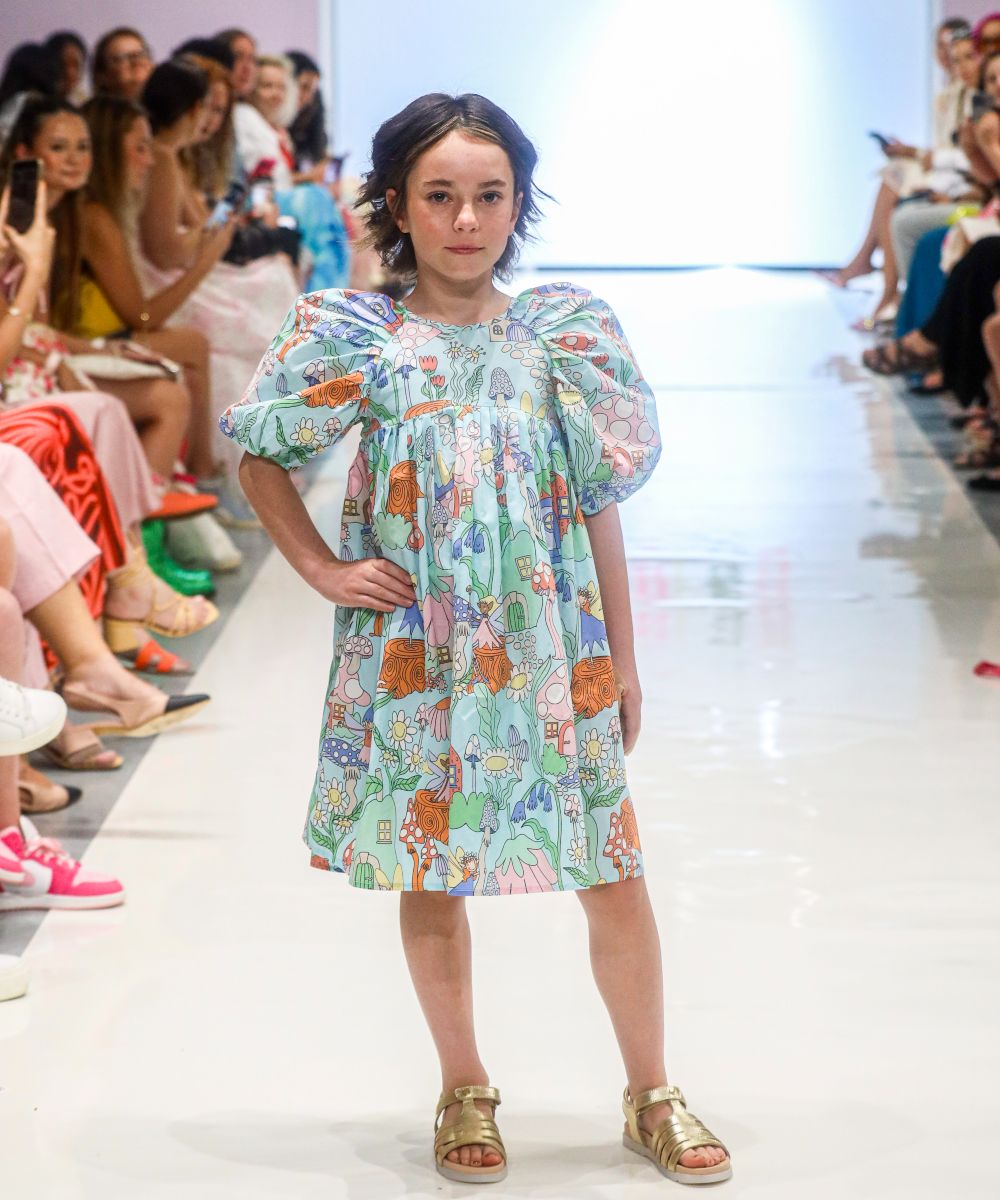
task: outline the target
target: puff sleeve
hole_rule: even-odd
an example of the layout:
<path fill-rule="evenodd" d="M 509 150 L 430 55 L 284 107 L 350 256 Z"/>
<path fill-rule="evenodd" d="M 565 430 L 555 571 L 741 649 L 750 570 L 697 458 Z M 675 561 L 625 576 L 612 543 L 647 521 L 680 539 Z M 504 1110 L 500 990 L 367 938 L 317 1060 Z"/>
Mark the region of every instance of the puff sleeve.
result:
<path fill-rule="evenodd" d="M 287 470 L 302 465 L 335 442 L 366 412 L 372 368 L 387 337 L 385 330 L 398 320 L 386 297 L 373 293 L 354 293 L 332 290 L 299 296 L 260 363 L 243 396 L 220 416 L 220 430 L 251 454 L 272 459 Z"/>
<path fill-rule="evenodd" d="M 567 439 L 569 468 L 583 514 L 592 516 L 612 502 L 624 500 L 646 483 L 659 459 L 661 450 L 653 393 L 643 377 L 619 323 L 610 306 L 587 291 L 554 284 L 559 293 L 544 300 L 544 309 L 534 326 L 549 359 L 557 409 Z"/>

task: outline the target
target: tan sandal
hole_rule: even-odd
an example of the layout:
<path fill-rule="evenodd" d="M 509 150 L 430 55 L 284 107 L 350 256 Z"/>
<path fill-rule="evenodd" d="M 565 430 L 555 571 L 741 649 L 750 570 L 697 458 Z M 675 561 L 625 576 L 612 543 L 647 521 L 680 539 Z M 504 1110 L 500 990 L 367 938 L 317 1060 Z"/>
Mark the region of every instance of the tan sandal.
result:
<path fill-rule="evenodd" d="M 32 767 L 22 758 L 19 763 L 18 778 L 18 787 L 19 807 L 22 814 L 34 815 L 59 811 L 78 801 L 83 795 L 81 788 L 56 783 Z"/>
<path fill-rule="evenodd" d="M 219 611 L 214 604 L 200 596 L 192 599 L 172 591 L 171 597 L 163 603 L 158 603 L 156 597 L 157 586 L 162 582 L 152 571 L 144 554 L 136 551 L 127 563 L 108 577 L 109 593 L 117 588 L 139 583 L 149 583 L 149 608 L 144 616 L 124 618 L 107 615 L 108 599 L 105 603 L 104 627 L 106 640 L 112 645 L 120 643 L 124 652 L 135 640 L 135 624 L 141 624 L 156 635 L 172 638 L 186 637 L 198 632 L 214 623 L 219 618 Z M 171 613 L 172 623 L 168 625 L 161 619 L 164 613 Z"/>
<path fill-rule="evenodd" d="M 97 735 L 115 735 L 129 737 L 149 737 L 193 716 L 208 704 L 210 698 L 204 694 L 168 696 L 161 692 L 147 700 L 143 699 L 130 700 L 98 693 L 78 683 L 66 682 L 61 692 L 68 706 L 78 712 L 114 714 L 119 718 L 118 722 L 109 721 L 107 715 L 84 722 Z"/>
<path fill-rule="evenodd" d="M 728 1180 L 733 1174 L 728 1150 L 694 1115 L 688 1112 L 683 1094 L 677 1086 L 661 1086 L 642 1092 L 633 1103 L 627 1087 L 623 1095 L 622 1107 L 629 1127 L 623 1134 L 623 1146 L 650 1159 L 667 1178 L 683 1184 L 710 1184 Z M 721 1163 L 708 1167 L 686 1167 L 679 1163 L 684 1152 L 701 1147 L 718 1147 L 727 1154 Z M 670 1101 L 673 1113 L 648 1133 L 640 1127 L 638 1117 L 653 1105 Z"/>
<path fill-rule="evenodd" d="M 72 771 L 107 771 L 120 769 L 125 760 L 120 754 L 105 746 L 90 727 L 73 725 L 67 722 L 59 736 L 37 752 L 52 764 L 61 769 Z"/>
<path fill-rule="evenodd" d="M 507 1177 L 506 1151 L 495 1119 L 487 1116 L 474 1105 L 475 1100 L 493 1101 L 494 1118 L 496 1108 L 501 1102 L 499 1089 L 484 1085 L 467 1085 L 442 1093 L 437 1105 L 434 1124 L 434 1153 L 437 1172 L 450 1180 L 463 1183 L 495 1183 Z M 503 1161 L 499 1165 L 485 1166 L 466 1165 L 449 1161 L 446 1154 L 465 1146 L 478 1144 L 488 1147 L 500 1155 Z M 437 1125 L 441 1116 L 449 1104 L 462 1102 L 462 1109 L 457 1119 Z"/>

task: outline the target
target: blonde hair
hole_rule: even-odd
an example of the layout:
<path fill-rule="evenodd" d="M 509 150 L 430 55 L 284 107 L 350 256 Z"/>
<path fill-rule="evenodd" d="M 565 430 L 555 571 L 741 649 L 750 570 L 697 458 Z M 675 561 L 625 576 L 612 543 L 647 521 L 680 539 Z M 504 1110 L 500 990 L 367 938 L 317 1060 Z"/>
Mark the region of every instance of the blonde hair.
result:
<path fill-rule="evenodd" d="M 287 86 L 285 102 L 277 117 L 278 121 L 283 128 L 287 129 L 294 117 L 298 107 L 296 90 L 294 84 L 294 66 L 290 59 L 282 55 L 259 55 L 256 60 L 258 71 L 257 85 L 259 85 L 260 71 L 265 68 L 280 69 L 285 74 Z"/>

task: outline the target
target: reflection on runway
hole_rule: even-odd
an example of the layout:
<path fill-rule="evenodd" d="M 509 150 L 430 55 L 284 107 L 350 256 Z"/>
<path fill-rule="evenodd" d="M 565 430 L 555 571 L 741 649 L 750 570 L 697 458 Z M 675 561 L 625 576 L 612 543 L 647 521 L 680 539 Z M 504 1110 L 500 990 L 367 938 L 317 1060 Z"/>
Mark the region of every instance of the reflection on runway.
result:
<path fill-rule="evenodd" d="M 623 508 L 644 699 L 643 733 L 628 768 L 665 955 L 669 1069 L 697 1112 L 732 1149 L 735 1175 L 725 1194 L 781 1200 L 995 1195 L 982 1155 L 999 1112 L 996 1089 L 1000 900 L 995 861 L 1000 808 L 1000 684 L 972 675 L 977 660 L 1000 657 L 1000 550 L 888 385 L 835 368 L 859 353 L 824 285 L 806 275 L 720 272 L 579 277 L 613 304 L 657 396 L 665 456 L 650 486 Z M 114 913 L 49 915 L 28 951 L 35 979 L 29 1002 L 0 1006 L 0 1133 L 8 1192 L 38 1198 L 364 1197 L 439 1195 L 429 1151 L 437 1066 L 401 961 L 394 897 L 350 890 L 342 878 L 309 870 L 300 838 L 330 649 L 331 611 L 272 556 L 191 685 L 215 695 L 210 721 L 156 743 L 108 820 L 92 858 L 128 882 L 129 904 Z M 471 907 L 482 1053 L 505 1100 L 499 1115 L 512 1164 L 504 1195 L 598 1197 L 653 1195 L 669 1185 L 620 1148 L 622 1069 L 589 974 L 582 915 L 573 896 L 534 896 Z M 333 538 L 350 445 L 325 464 L 309 503 Z"/>

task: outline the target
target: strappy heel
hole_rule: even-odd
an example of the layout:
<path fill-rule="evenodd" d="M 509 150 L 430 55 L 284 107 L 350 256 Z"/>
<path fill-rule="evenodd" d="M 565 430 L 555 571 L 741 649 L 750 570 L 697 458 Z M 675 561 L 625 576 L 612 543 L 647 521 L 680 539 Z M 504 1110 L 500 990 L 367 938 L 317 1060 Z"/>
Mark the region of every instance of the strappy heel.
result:
<path fill-rule="evenodd" d="M 732 1167 L 727 1148 L 692 1114 L 688 1112 L 683 1094 L 677 1086 L 661 1086 L 642 1092 L 633 1102 L 627 1087 L 623 1095 L 622 1108 L 629 1126 L 623 1135 L 623 1146 L 650 1159 L 662 1174 L 676 1182 L 695 1185 L 722 1182 L 732 1177 Z M 723 1162 L 709 1167 L 687 1167 L 680 1164 L 680 1157 L 687 1151 L 704 1147 L 718 1147 L 727 1154 Z M 639 1126 L 639 1116 L 653 1105 L 670 1101 L 673 1113 L 648 1133 Z"/>
<path fill-rule="evenodd" d="M 105 615 L 105 631 L 107 640 L 125 642 L 134 637 L 134 625 L 139 622 L 151 632 L 160 636 L 175 638 L 188 636 L 209 626 L 218 619 L 219 612 L 215 605 L 201 597 L 197 603 L 174 590 L 174 596 L 162 603 L 158 603 L 156 597 L 156 576 L 144 555 L 137 553 L 129 562 L 115 572 L 111 580 L 112 585 L 149 584 L 149 607 L 143 617 L 119 618 Z M 173 618 L 169 625 L 162 620 L 164 613 L 171 613 Z"/>
<path fill-rule="evenodd" d="M 495 1183 L 507 1177 L 507 1155 L 495 1118 L 496 1107 L 501 1103 L 499 1089 L 484 1085 L 469 1085 L 442 1092 L 436 1108 L 434 1126 L 434 1151 L 436 1168 L 439 1174 L 450 1180 L 463 1183 Z M 446 1158 L 447 1154 L 464 1146 L 479 1144 L 493 1150 L 502 1158 L 501 1164 L 475 1166 L 452 1162 Z M 441 1115 L 449 1105 L 461 1101 L 462 1110 L 456 1119 L 438 1125 Z M 474 1100 L 485 1100 L 493 1102 L 494 1117 L 487 1116 L 475 1106 Z"/>

